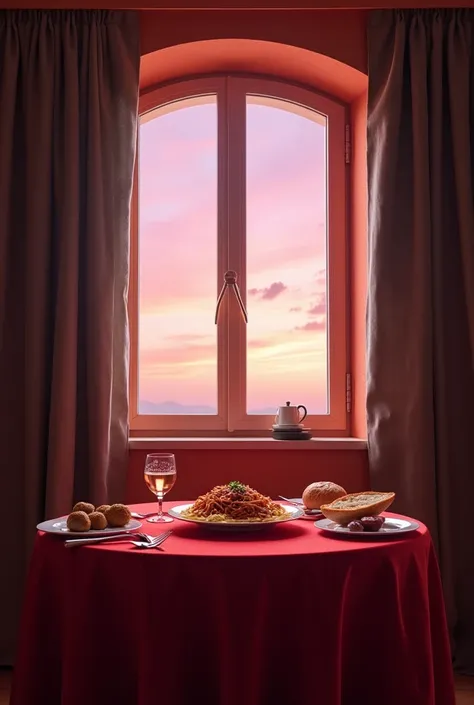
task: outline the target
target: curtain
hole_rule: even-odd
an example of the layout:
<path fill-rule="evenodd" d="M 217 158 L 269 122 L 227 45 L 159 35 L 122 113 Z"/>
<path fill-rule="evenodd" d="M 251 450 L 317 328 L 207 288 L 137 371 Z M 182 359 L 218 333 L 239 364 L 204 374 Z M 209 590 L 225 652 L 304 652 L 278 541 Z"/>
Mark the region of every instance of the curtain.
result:
<path fill-rule="evenodd" d="M 0 11 L 0 558 L 3 564 L 0 598 L 0 663 L 11 663 L 25 568 L 37 521 L 69 512 L 74 501 L 84 498 L 96 503 L 122 499 L 127 463 L 127 376 L 128 342 L 126 307 L 129 253 L 129 214 L 136 136 L 139 58 L 137 17 L 134 13 L 91 11 Z"/>
<path fill-rule="evenodd" d="M 368 126 L 369 215 L 368 381 L 367 407 L 370 468 L 373 488 L 397 491 L 396 509 L 427 522 L 438 550 L 453 641 L 455 667 L 461 671 L 474 672 L 474 296 L 474 15 L 471 10 L 376 11 L 369 20 L 369 103 Z"/>

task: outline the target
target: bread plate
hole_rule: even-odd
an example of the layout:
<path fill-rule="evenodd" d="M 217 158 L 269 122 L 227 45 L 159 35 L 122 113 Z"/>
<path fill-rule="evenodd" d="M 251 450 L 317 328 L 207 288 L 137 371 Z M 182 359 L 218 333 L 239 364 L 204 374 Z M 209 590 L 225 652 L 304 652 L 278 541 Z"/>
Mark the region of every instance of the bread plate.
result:
<path fill-rule="evenodd" d="M 312 509 L 310 510 L 306 509 L 301 498 L 291 498 L 289 501 L 294 504 L 300 506 L 303 510 L 303 514 L 302 519 L 314 519 L 323 517 L 321 510 L 317 509 Z"/>
<path fill-rule="evenodd" d="M 69 530 L 67 526 L 67 516 L 45 521 L 37 525 L 37 530 L 44 532 L 62 536 L 65 538 L 75 537 L 90 538 L 125 533 L 135 531 L 142 526 L 142 522 L 132 519 L 123 527 L 109 527 L 99 530 L 91 530 L 79 532 Z"/>
<path fill-rule="evenodd" d="M 350 538 L 358 540 L 369 540 L 386 539 L 390 536 L 395 536 L 410 533 L 419 529 L 419 524 L 414 521 L 393 517 L 385 517 L 384 525 L 376 532 L 363 531 L 357 532 L 350 531 L 348 527 L 336 523 L 328 519 L 320 519 L 314 523 L 315 527 L 325 532 L 331 533 L 346 538 Z"/>
<path fill-rule="evenodd" d="M 346 525 L 350 522 L 365 516 L 374 516 L 386 511 L 395 499 L 395 492 L 384 492 L 364 491 L 345 495 L 328 504 L 321 504 L 321 510 L 324 516 L 334 522 L 339 524 Z"/>

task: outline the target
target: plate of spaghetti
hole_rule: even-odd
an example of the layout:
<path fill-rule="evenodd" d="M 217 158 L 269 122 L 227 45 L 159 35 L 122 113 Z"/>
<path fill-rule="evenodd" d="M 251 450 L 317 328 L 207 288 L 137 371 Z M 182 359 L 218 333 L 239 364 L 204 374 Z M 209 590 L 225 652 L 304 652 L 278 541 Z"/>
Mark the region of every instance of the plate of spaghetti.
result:
<path fill-rule="evenodd" d="M 303 509 L 295 506 L 283 505 L 274 501 L 252 488 L 237 481 L 233 481 L 225 485 L 218 485 L 205 494 L 198 497 L 194 503 L 177 506 L 169 510 L 169 514 L 178 519 L 204 525 L 218 529 L 255 529 L 265 526 L 289 521 L 300 518 L 303 514 Z"/>

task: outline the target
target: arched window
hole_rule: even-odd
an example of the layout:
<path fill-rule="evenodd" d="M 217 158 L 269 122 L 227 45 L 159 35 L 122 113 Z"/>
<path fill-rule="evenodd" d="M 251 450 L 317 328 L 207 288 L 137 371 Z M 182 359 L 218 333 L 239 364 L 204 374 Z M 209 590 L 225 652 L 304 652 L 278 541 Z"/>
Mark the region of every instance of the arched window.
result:
<path fill-rule="evenodd" d="M 288 401 L 308 407 L 306 426 L 322 433 L 347 433 L 348 349 L 346 327 L 346 107 L 315 92 L 278 81 L 254 77 L 220 76 L 179 82 L 153 90 L 141 98 L 137 177 L 132 228 L 132 262 L 130 304 L 131 326 L 131 431 L 221 434 L 250 434 L 271 428 L 277 407 Z M 229 271 L 237 273 L 236 287 L 226 287 L 215 322 L 218 297 Z"/>

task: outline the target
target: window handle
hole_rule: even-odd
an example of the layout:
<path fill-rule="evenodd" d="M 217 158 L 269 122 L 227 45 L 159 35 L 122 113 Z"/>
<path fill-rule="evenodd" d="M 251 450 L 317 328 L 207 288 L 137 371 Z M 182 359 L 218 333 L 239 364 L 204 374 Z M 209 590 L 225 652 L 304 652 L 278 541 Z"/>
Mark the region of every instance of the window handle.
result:
<path fill-rule="evenodd" d="M 237 282 L 237 273 L 232 270 L 227 270 L 224 276 L 224 283 L 217 300 L 215 318 L 216 325 L 218 321 L 219 311 L 220 307 L 227 288 L 232 289 L 234 292 L 238 302 L 243 317 L 246 323 L 248 323 L 248 316 L 240 292 Z"/>

